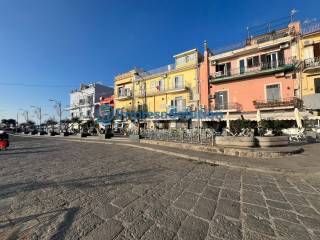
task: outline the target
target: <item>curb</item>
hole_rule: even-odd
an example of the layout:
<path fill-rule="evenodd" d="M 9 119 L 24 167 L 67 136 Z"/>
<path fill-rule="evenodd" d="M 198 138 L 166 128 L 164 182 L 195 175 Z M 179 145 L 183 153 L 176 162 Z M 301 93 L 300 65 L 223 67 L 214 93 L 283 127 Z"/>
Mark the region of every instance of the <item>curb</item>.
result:
<path fill-rule="evenodd" d="M 204 152 L 221 154 L 225 155 L 241 157 L 254 158 L 277 158 L 290 155 L 302 153 L 304 151 L 302 147 L 276 148 L 269 148 L 271 149 L 263 148 L 256 148 L 234 147 L 211 146 L 199 145 L 194 145 L 186 143 L 181 143 L 162 141 L 140 139 L 140 143 L 150 144 L 163 146 L 175 148 L 185 149 Z"/>

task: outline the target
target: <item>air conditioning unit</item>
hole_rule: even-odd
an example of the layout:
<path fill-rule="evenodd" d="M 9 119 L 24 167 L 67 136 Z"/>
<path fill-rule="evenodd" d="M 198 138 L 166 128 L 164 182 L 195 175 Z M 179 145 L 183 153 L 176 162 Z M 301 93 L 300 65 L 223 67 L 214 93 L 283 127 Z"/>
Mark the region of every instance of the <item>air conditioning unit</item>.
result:
<path fill-rule="evenodd" d="M 313 45 L 314 41 L 312 40 L 305 40 L 303 43 L 304 47 L 305 46 Z"/>
<path fill-rule="evenodd" d="M 284 44 L 280 45 L 280 49 L 284 49 L 289 48 L 289 43 Z"/>

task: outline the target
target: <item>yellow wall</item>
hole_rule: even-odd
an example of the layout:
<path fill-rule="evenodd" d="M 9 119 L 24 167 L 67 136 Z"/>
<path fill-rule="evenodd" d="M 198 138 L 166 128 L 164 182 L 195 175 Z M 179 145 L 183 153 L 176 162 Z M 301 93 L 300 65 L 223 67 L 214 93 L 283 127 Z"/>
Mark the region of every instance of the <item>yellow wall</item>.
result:
<path fill-rule="evenodd" d="M 132 107 L 133 101 L 132 99 L 118 99 L 118 91 L 119 87 L 127 87 L 133 89 L 133 74 L 130 72 L 126 74 L 122 74 L 125 76 L 119 76 L 115 78 L 114 85 L 115 106 L 115 109 L 129 109 Z"/>
<path fill-rule="evenodd" d="M 147 95 L 146 99 L 147 103 L 147 110 L 150 112 L 164 112 L 168 111 L 168 107 L 171 103 L 171 100 L 173 100 L 177 97 L 183 97 L 186 101 L 186 106 L 188 106 L 190 98 L 190 90 L 194 92 L 198 92 L 197 85 L 197 67 L 195 66 L 191 68 L 180 69 L 176 71 L 169 72 L 167 75 L 157 76 L 151 77 L 140 82 L 141 85 L 144 82 L 146 82 L 146 91 Z M 171 92 L 172 84 L 173 81 L 176 76 L 182 76 L 184 82 L 184 86 L 188 89 L 183 91 Z M 145 99 L 143 93 L 141 97 L 140 89 L 138 84 L 134 84 L 135 92 L 135 96 L 138 96 L 140 93 L 140 97 L 135 97 L 135 106 L 138 106 L 140 104 L 144 104 Z M 164 86 L 165 90 L 162 92 L 157 91 L 155 83 L 153 86 L 152 82 L 162 80 L 160 79 L 164 79 Z"/>
<path fill-rule="evenodd" d="M 320 78 L 320 72 L 318 69 L 318 71 L 307 73 L 303 72 L 302 75 L 302 96 L 310 95 L 315 93 L 314 79 L 316 78 Z M 307 40 L 311 40 L 315 43 L 319 43 L 320 41 L 320 32 L 314 34 L 305 36 L 300 39 L 300 54 L 301 60 L 305 60 L 307 58 L 304 54 L 304 48 L 305 48 L 303 43 Z"/>

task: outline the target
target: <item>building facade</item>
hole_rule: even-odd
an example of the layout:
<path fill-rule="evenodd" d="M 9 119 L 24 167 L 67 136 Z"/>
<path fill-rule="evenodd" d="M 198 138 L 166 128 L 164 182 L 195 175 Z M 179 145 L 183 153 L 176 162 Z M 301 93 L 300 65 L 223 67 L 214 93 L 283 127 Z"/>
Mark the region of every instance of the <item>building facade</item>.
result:
<path fill-rule="evenodd" d="M 298 44 L 298 39 L 300 31 L 300 24 L 296 22 L 290 24 L 286 27 L 248 38 L 243 44 L 220 52 L 215 51 L 211 52 L 205 44 L 205 55 L 209 59 L 203 61 L 200 66 L 200 76 L 201 100 L 206 110 L 228 112 L 231 118 L 240 118 L 240 116 L 248 119 L 255 118 L 255 113 L 258 109 L 266 113 L 270 113 L 267 118 L 272 118 L 272 113 L 276 112 L 291 111 L 296 107 L 301 107 L 299 91 L 299 73 L 297 69 L 299 65 Z"/>
<path fill-rule="evenodd" d="M 96 107 L 99 103 L 100 97 L 108 97 L 112 96 L 114 91 L 113 88 L 103 85 L 99 83 L 93 83 L 91 84 L 81 84 L 79 89 L 71 91 L 70 96 L 70 109 L 69 107 L 70 114 L 70 118 L 74 118 L 76 117 L 83 121 L 92 120 L 97 117 L 97 112 L 95 111 Z"/>
<path fill-rule="evenodd" d="M 301 89 L 301 93 L 303 97 L 304 105 L 306 109 L 313 111 L 313 114 L 319 116 L 320 106 L 320 22 L 310 22 L 312 23 L 303 24 L 302 27 L 300 42 L 300 58 L 302 61 L 301 68 L 302 74 Z"/>
<path fill-rule="evenodd" d="M 196 48 L 173 56 L 176 63 L 148 71 L 141 69 L 135 69 L 126 73 L 119 75 L 115 78 L 115 109 L 122 111 L 133 111 L 153 113 L 159 113 L 182 112 L 195 110 L 199 105 L 199 72 L 198 65 L 202 58 Z M 148 117 L 143 121 L 148 127 L 153 128 L 186 127 L 189 123 L 184 118 L 181 122 L 179 118 L 167 118 Z"/>

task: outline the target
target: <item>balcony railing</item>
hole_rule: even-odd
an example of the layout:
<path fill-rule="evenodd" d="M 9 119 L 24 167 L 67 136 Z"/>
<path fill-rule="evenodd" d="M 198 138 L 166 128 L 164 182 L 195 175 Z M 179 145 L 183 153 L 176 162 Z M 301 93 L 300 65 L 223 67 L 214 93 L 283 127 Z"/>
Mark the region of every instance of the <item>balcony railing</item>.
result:
<path fill-rule="evenodd" d="M 303 103 L 301 99 L 293 97 L 294 98 L 288 98 L 273 100 L 254 100 L 253 103 L 256 109 L 261 109 L 268 108 L 272 109 L 273 108 L 289 108 L 287 107 L 301 108 L 303 105 Z"/>
<path fill-rule="evenodd" d="M 163 74 L 167 72 L 169 72 L 176 69 L 176 68 L 175 64 L 170 64 L 168 65 L 167 65 L 157 68 L 146 71 L 139 72 L 139 74 L 141 77 L 145 77 L 158 74 Z"/>
<path fill-rule="evenodd" d="M 301 32 L 303 35 L 315 32 L 320 31 L 320 21 L 316 21 L 318 22 L 313 22 L 307 23 L 302 25 L 302 29 Z"/>
<path fill-rule="evenodd" d="M 251 68 L 246 67 L 242 68 L 233 68 L 229 70 L 223 72 L 221 71 L 214 73 L 212 77 L 214 81 L 234 79 L 243 78 L 257 75 L 266 74 L 270 74 L 275 73 L 281 71 L 293 69 L 295 65 L 298 62 L 294 59 L 290 58 L 289 59 L 278 61 L 274 61 L 261 63 L 255 66 L 249 67 Z"/>
<path fill-rule="evenodd" d="M 126 93 L 128 94 L 118 94 L 117 99 L 120 100 L 131 99 L 132 98 L 132 94 L 130 93 Z"/>
<path fill-rule="evenodd" d="M 240 111 L 241 109 L 241 105 L 238 103 L 234 102 L 230 102 L 222 104 L 221 103 L 213 102 L 211 106 L 211 110 L 216 111 Z"/>
<path fill-rule="evenodd" d="M 170 92 L 181 91 L 187 90 L 187 86 L 186 88 L 184 84 L 177 84 L 179 85 L 168 87 L 164 87 L 158 90 L 159 89 L 151 90 L 147 90 L 146 94 L 142 91 L 141 93 L 140 91 L 136 93 L 135 94 L 136 97 L 153 96 L 159 95 Z"/>
<path fill-rule="evenodd" d="M 320 57 L 314 57 L 316 58 L 312 58 L 304 60 L 303 64 L 304 66 L 304 71 L 307 71 L 315 68 L 319 68 L 320 66 Z"/>

